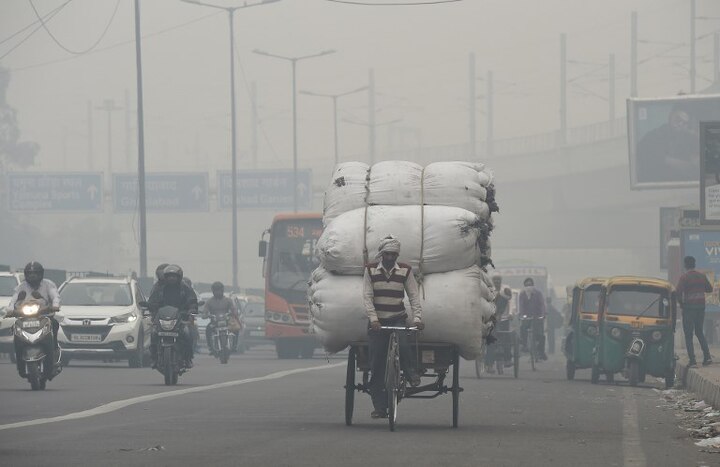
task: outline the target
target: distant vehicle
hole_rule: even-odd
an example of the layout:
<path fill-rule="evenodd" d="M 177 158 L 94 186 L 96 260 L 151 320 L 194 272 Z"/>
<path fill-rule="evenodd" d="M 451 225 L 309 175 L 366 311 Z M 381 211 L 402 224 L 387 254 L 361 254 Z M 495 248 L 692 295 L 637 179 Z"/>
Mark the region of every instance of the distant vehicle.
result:
<path fill-rule="evenodd" d="M 259 256 L 263 257 L 263 275 L 265 279 L 265 336 L 274 341 L 278 358 L 283 359 L 302 357 L 311 359 L 319 343 L 316 338 L 310 334 L 310 318 L 306 294 L 309 280 L 312 272 L 317 266 L 314 254 L 315 246 L 323 230 L 321 213 L 290 213 L 276 215 L 270 228 L 263 233 L 259 246 Z M 269 241 L 264 240 L 269 233 Z"/>
<path fill-rule="evenodd" d="M 208 344 L 206 341 L 206 330 L 207 326 L 210 322 L 210 317 L 203 317 L 202 313 L 204 307 L 199 305 L 199 313 L 194 316 L 194 321 L 198 331 L 198 346 L 202 345 L 207 349 L 209 349 Z M 201 301 L 205 302 L 213 296 L 212 292 L 203 292 L 196 295 L 199 302 Z"/>
<path fill-rule="evenodd" d="M 549 293 L 548 286 L 548 274 L 547 269 L 543 266 L 504 266 L 495 268 L 494 272 L 502 276 L 503 284 L 507 284 L 511 289 L 518 290 L 522 290 L 524 281 L 528 277 L 533 279 L 534 285 L 543 295 L 546 299 Z"/>
<path fill-rule="evenodd" d="M 249 349 L 253 346 L 265 343 L 272 343 L 265 336 L 265 330 L 266 326 L 265 317 L 265 302 L 263 297 L 254 295 L 245 295 L 233 294 L 231 297 L 235 302 L 244 325 L 243 337 L 240 341 L 240 345 L 244 345 L 245 349 Z"/>
<path fill-rule="evenodd" d="M 14 293 L 15 288 L 19 285 L 21 281 L 19 275 L 11 272 L 0 272 L 0 353 L 8 353 L 14 364 L 15 358 L 13 335 L 13 325 L 15 322 L 15 317 L 5 318 L 7 311 L 5 308 L 9 303 Z"/>
<path fill-rule="evenodd" d="M 138 303 L 146 300 L 136 281 L 129 278 L 71 278 L 60 287 L 61 311 L 56 317 L 60 324 L 58 340 L 63 352 L 63 361 L 65 365 L 72 359 L 99 359 L 104 360 L 127 359 L 130 368 L 139 368 L 149 363 L 149 351 L 151 332 L 151 317 L 145 317 Z"/>

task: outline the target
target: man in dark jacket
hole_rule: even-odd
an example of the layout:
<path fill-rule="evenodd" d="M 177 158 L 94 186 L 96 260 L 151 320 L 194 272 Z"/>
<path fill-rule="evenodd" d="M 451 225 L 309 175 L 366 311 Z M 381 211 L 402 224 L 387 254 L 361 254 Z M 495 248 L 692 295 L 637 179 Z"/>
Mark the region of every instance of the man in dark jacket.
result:
<path fill-rule="evenodd" d="M 534 287 L 534 280 L 529 277 L 524 280 L 524 287 L 519 296 L 519 314 L 522 320 L 521 331 L 521 341 L 525 350 L 530 345 L 536 345 L 538 359 L 547 360 L 545 352 L 545 346 L 544 323 L 546 313 L 545 302 L 542 294 L 538 289 Z M 528 343 L 528 332 L 532 324 L 535 343 Z"/>
<path fill-rule="evenodd" d="M 696 260 L 691 256 L 685 256 L 684 265 L 687 271 L 680 277 L 676 289 L 678 300 L 683 310 L 682 319 L 686 345 L 690 366 L 696 365 L 693 341 L 693 334 L 697 335 L 703 354 L 703 366 L 712 363 L 708 345 L 704 336 L 703 327 L 705 312 L 705 294 L 713 292 L 713 287 L 705 275 L 695 270 Z"/>

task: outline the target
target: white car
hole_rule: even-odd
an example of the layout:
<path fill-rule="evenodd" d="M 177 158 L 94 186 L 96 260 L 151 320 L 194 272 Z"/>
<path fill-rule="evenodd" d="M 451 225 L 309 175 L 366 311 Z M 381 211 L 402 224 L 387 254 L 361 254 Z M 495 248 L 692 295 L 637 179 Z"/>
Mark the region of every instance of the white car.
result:
<path fill-rule="evenodd" d="M 61 323 L 58 337 L 65 365 L 72 359 L 100 359 L 104 360 L 127 359 L 131 368 L 140 368 L 149 362 L 149 350 L 151 334 L 151 321 L 149 317 L 145 317 L 138 303 L 146 300 L 136 281 L 129 278 L 94 278 L 71 278 L 60 287 L 61 309 L 55 318 Z"/>
<path fill-rule="evenodd" d="M 14 350 L 13 331 L 13 325 L 16 318 L 4 318 L 7 312 L 6 308 L 10 301 L 14 293 L 15 288 L 20 284 L 20 279 L 17 274 L 9 272 L 0 272 L 0 353 L 9 353 L 13 361 L 15 356 Z"/>

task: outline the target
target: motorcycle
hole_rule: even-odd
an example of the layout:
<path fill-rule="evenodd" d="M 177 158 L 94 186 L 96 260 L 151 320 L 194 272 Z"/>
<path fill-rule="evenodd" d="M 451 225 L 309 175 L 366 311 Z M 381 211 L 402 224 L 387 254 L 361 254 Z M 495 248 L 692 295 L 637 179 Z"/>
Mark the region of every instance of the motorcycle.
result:
<path fill-rule="evenodd" d="M 184 347 L 191 344 L 191 339 L 188 333 L 187 320 L 183 318 L 183 313 L 177 307 L 165 306 L 158 309 L 156 320 L 153 327 L 153 331 L 157 337 L 156 359 L 158 371 L 163 374 L 166 385 L 177 385 L 178 377 L 189 370 L 186 357 L 188 350 Z"/>
<path fill-rule="evenodd" d="M 212 330 L 211 338 L 213 343 L 213 347 L 215 351 L 215 356 L 220 360 L 221 364 L 227 364 L 232 350 L 236 348 L 237 342 L 237 335 L 229 330 L 230 313 L 226 313 L 220 316 L 213 314 L 210 315 Z"/>
<path fill-rule="evenodd" d="M 54 314 L 53 308 L 46 305 L 45 301 L 36 293 L 28 300 L 22 291 L 13 314 L 16 318 L 13 328 L 15 352 L 18 359 L 17 364 L 20 376 L 27 379 L 31 386 L 32 390 L 45 390 L 47 381 L 51 380 L 61 372 L 61 349 L 55 346 L 55 341 L 53 333 L 53 324 L 51 318 Z M 56 353 L 54 361 L 51 356 Z"/>

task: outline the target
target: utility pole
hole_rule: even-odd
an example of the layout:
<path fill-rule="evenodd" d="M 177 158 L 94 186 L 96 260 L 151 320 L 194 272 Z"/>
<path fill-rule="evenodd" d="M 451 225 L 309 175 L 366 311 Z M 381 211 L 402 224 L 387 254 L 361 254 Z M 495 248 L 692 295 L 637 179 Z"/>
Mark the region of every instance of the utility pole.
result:
<path fill-rule="evenodd" d="M 128 89 L 126 88 L 124 91 L 124 95 L 125 111 L 124 115 L 125 117 L 124 121 L 125 131 L 125 143 L 124 147 L 125 151 L 125 163 L 129 172 L 132 167 L 131 144 L 132 146 L 131 127 L 131 113 L 130 98 Z"/>
<path fill-rule="evenodd" d="M 92 101 L 88 99 L 86 108 L 87 122 L 88 141 L 87 154 L 88 167 L 91 171 L 94 165 L 93 156 L 93 110 Z"/>
<path fill-rule="evenodd" d="M 477 124 L 476 119 L 476 101 L 477 97 L 476 92 L 476 69 L 475 54 L 470 52 L 468 65 L 469 71 L 469 93 L 468 97 L 469 119 L 469 156 L 472 161 L 477 157 L 477 141 L 476 128 Z"/>
<path fill-rule="evenodd" d="M 375 163 L 376 149 L 376 134 L 375 115 L 376 111 L 375 106 L 375 82 L 374 69 L 370 67 L 368 74 L 368 117 L 369 133 L 368 131 L 369 139 L 369 162 L 371 166 Z"/>
<path fill-rule="evenodd" d="M 566 34 L 562 33 L 560 37 L 560 129 L 559 144 L 564 146 L 566 144 L 567 132 L 567 71 L 566 48 Z"/>
<path fill-rule="evenodd" d="M 138 145 L 138 166 L 139 218 L 140 242 L 140 277 L 148 277 L 147 272 L 147 236 L 146 213 L 146 193 L 145 170 L 144 135 L 144 114 L 143 91 L 142 68 L 140 12 L 139 0 L 134 0 L 135 12 L 135 33 L 136 55 L 136 73 L 137 107 Z"/>
<path fill-rule="evenodd" d="M 294 212 L 298 212 L 298 164 L 297 141 L 297 97 L 296 70 L 297 62 L 303 60 L 322 56 L 335 53 L 335 50 L 329 49 L 313 54 L 295 57 L 290 57 L 273 54 L 261 50 L 255 49 L 254 53 L 291 62 L 292 76 L 292 112 L 293 168 L 293 196 Z M 272 0 L 263 0 L 267 2 Z"/>
<path fill-rule="evenodd" d="M 630 95 L 632 97 L 637 97 L 638 95 L 637 83 L 638 73 L 638 16 L 636 11 L 631 12 L 631 50 L 630 79 L 631 84 Z"/>
<path fill-rule="evenodd" d="M 691 14 L 690 21 L 690 63 L 689 72 L 690 82 L 690 90 L 691 94 L 695 94 L 696 88 L 696 0 L 691 0 L 690 6 Z"/>
<path fill-rule="evenodd" d="M 609 78 L 608 100 L 609 106 L 609 118 L 608 118 L 610 122 L 614 121 L 615 117 L 615 83 L 616 79 L 615 72 L 615 55 L 610 53 L 609 58 Z"/>
<path fill-rule="evenodd" d="M 486 157 L 492 156 L 494 151 L 494 99 L 493 76 L 493 72 L 488 70 L 487 75 L 486 106 Z"/>
<path fill-rule="evenodd" d="M 716 32 L 714 35 L 714 61 L 713 59 L 714 66 L 714 70 L 713 79 L 716 84 L 720 83 L 720 33 Z"/>
<path fill-rule="evenodd" d="M 116 106 L 113 99 L 105 99 L 102 105 L 95 108 L 98 110 L 107 111 L 107 163 L 106 167 L 107 171 L 106 180 L 108 190 L 110 189 L 112 182 L 113 165 L 112 144 L 112 112 L 124 109 L 124 108 Z"/>
<path fill-rule="evenodd" d="M 254 80 L 251 84 L 251 114 L 252 136 L 251 145 L 252 167 L 256 170 L 258 161 L 258 125 L 257 92 L 256 82 Z"/>

